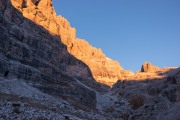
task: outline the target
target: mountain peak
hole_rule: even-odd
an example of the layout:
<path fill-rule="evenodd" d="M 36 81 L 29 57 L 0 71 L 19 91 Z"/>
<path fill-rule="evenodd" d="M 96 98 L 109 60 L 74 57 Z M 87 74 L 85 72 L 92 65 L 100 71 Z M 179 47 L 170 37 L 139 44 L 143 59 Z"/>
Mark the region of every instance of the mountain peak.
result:
<path fill-rule="evenodd" d="M 144 62 L 144 63 L 141 68 L 141 72 L 153 72 L 158 70 L 160 69 L 156 66 L 154 66 L 149 62 Z"/>

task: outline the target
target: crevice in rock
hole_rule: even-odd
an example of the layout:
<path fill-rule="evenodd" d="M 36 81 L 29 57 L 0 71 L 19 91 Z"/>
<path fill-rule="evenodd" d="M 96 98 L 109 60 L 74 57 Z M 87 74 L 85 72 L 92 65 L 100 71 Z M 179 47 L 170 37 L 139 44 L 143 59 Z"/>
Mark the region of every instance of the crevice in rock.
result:
<path fill-rule="evenodd" d="M 4 11 L 5 11 L 7 7 L 7 3 L 5 3 L 5 6 L 3 11 L 2 11 L 4 15 Z"/>
<path fill-rule="evenodd" d="M 26 8 L 27 6 L 27 0 L 23 0 L 23 2 L 21 6 L 23 7 L 21 8 Z"/>
<path fill-rule="evenodd" d="M 41 0 L 31 0 L 34 5 L 37 6 L 38 6 L 38 5 Z"/>
<path fill-rule="evenodd" d="M 27 8 L 28 6 L 28 0 L 23 0 L 22 7 L 23 8 Z M 31 1 L 35 6 L 39 6 L 38 5 L 41 0 L 31 0 Z"/>
<path fill-rule="evenodd" d="M 41 0 L 35 0 L 35 3 L 34 3 L 37 7 L 38 5 Z"/>

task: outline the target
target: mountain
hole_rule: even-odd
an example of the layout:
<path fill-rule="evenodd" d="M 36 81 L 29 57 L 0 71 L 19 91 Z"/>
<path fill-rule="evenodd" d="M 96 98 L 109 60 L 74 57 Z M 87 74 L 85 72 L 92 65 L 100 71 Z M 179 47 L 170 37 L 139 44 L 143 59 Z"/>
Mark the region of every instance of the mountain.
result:
<path fill-rule="evenodd" d="M 19 79 L 25 79 L 28 83 L 46 93 L 53 94 L 69 99 L 73 97 L 74 103 L 78 102 L 83 105 L 88 106 L 94 108 L 96 107 L 96 96 L 95 92 L 83 86 L 84 83 L 96 90 L 101 92 L 105 91 L 108 87 L 104 85 L 97 83 L 93 78 L 90 70 L 88 66 L 70 54 L 68 52 L 65 45 L 62 43 L 60 38 L 44 28 L 35 22 L 33 22 L 38 20 L 45 24 L 48 22 L 43 22 L 42 18 L 49 20 L 52 16 L 46 17 L 42 15 L 50 12 L 54 13 L 51 1 L 47 1 L 39 2 L 39 7 L 29 1 L 25 4 L 23 0 L 1 0 L 0 9 L 0 71 L 1 77 L 8 71 L 9 76 L 18 78 Z M 27 18 L 23 16 L 31 16 L 34 21 L 33 21 Z M 45 11 L 44 8 L 49 12 L 41 14 L 41 11 Z M 79 80 L 83 83 L 79 85 Z M 45 8 L 48 4 L 49 8 Z M 81 79 L 77 79 L 81 75 Z"/>
<path fill-rule="evenodd" d="M 69 22 L 61 16 L 57 16 L 52 5 L 52 0 L 0 0 L 0 119 L 4 120 L 9 119 L 35 119 L 39 120 L 44 119 L 71 120 L 128 120 L 142 120 L 146 119 L 165 120 L 178 120 L 180 116 L 180 68 L 159 68 L 149 63 L 145 62 L 142 66 L 140 71 L 136 73 L 123 69 L 118 62 L 106 57 L 101 50 L 91 46 L 84 40 L 76 38 L 76 32 L 75 28 L 71 28 Z"/>
<path fill-rule="evenodd" d="M 61 40 L 67 47 L 69 53 L 74 56 L 78 59 L 82 61 L 86 64 L 87 64 L 90 69 L 95 80 L 97 80 L 97 81 L 111 86 L 113 84 L 122 76 L 121 71 L 123 69 L 118 62 L 106 57 L 103 53 L 102 50 L 91 46 L 88 42 L 82 39 L 76 38 L 76 30 L 75 28 L 71 28 L 70 24 L 66 19 L 61 16 L 56 16 L 55 10 L 54 9 L 52 5 L 52 1 L 50 0 L 39 1 L 37 5 L 37 7 L 35 1 L 34 3 L 30 1 L 26 3 L 18 2 L 15 0 L 12 2 L 15 7 L 15 8 L 22 12 L 23 16 L 36 23 L 37 24 L 42 26 L 52 34 L 53 34 L 61 38 Z M 115 68 L 118 71 L 114 71 Z M 74 68 L 77 69 L 78 71 L 78 68 Z M 36 7 L 37 9 L 34 8 Z"/>
<path fill-rule="evenodd" d="M 119 111 L 120 110 L 118 114 L 122 116 L 119 118 L 121 118 L 133 120 L 153 120 L 151 119 L 158 120 L 178 120 L 180 117 L 180 111 L 179 113 L 180 107 L 180 68 L 164 68 L 160 69 L 160 68 L 153 71 L 147 72 L 139 72 L 134 75 L 126 77 L 125 79 L 121 80 L 120 80 L 115 84 L 113 85 L 112 92 L 112 96 L 116 96 L 118 100 L 115 104 L 119 107 Z M 147 63 L 143 64 L 143 68 L 145 64 L 147 65 Z M 126 107 L 130 105 L 130 108 Z M 149 66 L 151 64 L 149 63 L 148 63 Z M 127 106 L 125 105 L 128 104 Z"/>

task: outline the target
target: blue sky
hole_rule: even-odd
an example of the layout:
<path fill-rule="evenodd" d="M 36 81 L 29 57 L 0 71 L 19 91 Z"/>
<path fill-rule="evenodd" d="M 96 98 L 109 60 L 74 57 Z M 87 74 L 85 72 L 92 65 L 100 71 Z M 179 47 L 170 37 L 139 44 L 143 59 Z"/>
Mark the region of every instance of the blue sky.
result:
<path fill-rule="evenodd" d="M 175 66 L 180 67 L 180 0 L 95 0 L 54 0 L 53 2 L 57 15 L 61 15 L 67 19 L 71 24 L 71 26 L 76 28 L 77 32 L 77 37 L 82 38 L 86 40 L 92 45 L 103 50 L 107 57 L 109 57 L 120 62 L 121 66 L 125 69 L 136 71 L 140 69 L 142 64 L 146 61 L 148 61 L 157 66 L 162 67 Z"/>

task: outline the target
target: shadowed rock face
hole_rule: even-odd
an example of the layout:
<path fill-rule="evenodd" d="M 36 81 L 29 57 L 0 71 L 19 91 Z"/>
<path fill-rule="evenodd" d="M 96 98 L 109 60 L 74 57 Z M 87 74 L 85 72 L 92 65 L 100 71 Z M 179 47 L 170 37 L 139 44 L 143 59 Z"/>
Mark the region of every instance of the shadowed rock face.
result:
<path fill-rule="evenodd" d="M 112 89 L 113 93 L 112 92 L 113 95 L 118 97 L 118 101 L 119 102 L 121 106 L 123 100 L 127 101 L 130 108 L 127 107 L 123 112 L 123 107 L 121 108 L 120 106 L 120 112 L 118 111 L 117 115 L 122 114 L 121 116 L 123 117 L 123 114 L 126 113 L 127 119 L 140 120 L 145 120 L 149 119 L 160 120 L 158 119 L 167 120 L 178 120 L 180 116 L 180 111 L 179 113 L 180 107 L 180 68 L 163 68 L 153 72 L 148 73 L 140 72 L 135 74 L 124 80 L 120 80 L 115 84 L 114 85 Z"/>
<path fill-rule="evenodd" d="M 118 62 L 108 58 L 104 55 L 101 49 L 96 49 L 98 48 L 93 47 L 87 42 L 85 40 L 76 38 L 76 30 L 75 28 L 71 28 L 70 24 L 66 19 L 61 16 L 56 16 L 55 10 L 54 9 L 52 5 L 52 0 L 42 0 L 40 1 L 34 0 L 25 1 L 21 0 L 17 1 L 15 0 L 11 0 L 14 6 L 22 12 L 23 16 L 33 21 L 39 25 L 43 26 L 46 29 L 51 33 L 55 35 L 60 37 L 62 42 L 67 46 L 68 52 L 80 60 L 87 64 L 91 71 L 93 76 L 97 81 L 111 86 L 113 84 L 120 78 L 122 77 L 121 70 L 124 70 L 123 69 Z M 74 69 L 79 69 L 77 68 L 71 68 Z M 22 6 L 26 6 L 27 7 L 22 7 Z M 35 3 L 38 2 L 38 4 Z"/>
<path fill-rule="evenodd" d="M 118 63 L 110 59 L 105 57 L 101 50 L 90 46 L 86 41 L 76 38 L 75 29 L 71 28 L 67 20 L 60 16 L 56 17 L 51 0 L 32 1 L 20 0 L 0 0 L 0 75 L 5 77 L 4 78 L 0 77 L 0 97 L 0 104 L 2 108 L 0 111 L 0 118 L 6 117 L 10 119 L 12 114 L 14 119 L 17 118 L 17 114 L 22 118 L 32 116 L 35 120 L 38 112 L 42 111 L 48 119 L 52 119 L 52 116 L 47 116 L 50 110 L 54 112 L 61 112 L 58 114 L 69 114 L 69 113 L 81 118 L 83 113 L 83 119 L 119 119 L 117 120 L 123 119 L 144 120 L 148 119 L 159 120 L 160 118 L 170 120 L 175 120 L 180 118 L 180 68 L 167 68 L 159 69 L 153 66 L 149 63 L 144 64 L 141 71 L 135 74 L 130 71 L 122 70 Z M 110 85 L 115 82 L 115 78 L 123 78 L 115 84 L 110 91 L 108 87 L 98 83 L 93 78 L 93 76 L 99 81 Z M 30 115 L 25 113 L 29 112 L 29 106 L 27 106 L 27 101 L 31 108 L 38 106 L 40 110 L 35 109 Z M 68 105 L 63 103 L 60 96 L 71 103 Z M 33 105 L 31 99 L 36 100 L 37 97 L 39 101 L 37 104 Z M 96 110 L 88 112 L 83 110 L 89 110 L 89 108 L 96 108 Z M 58 119 L 71 119 L 66 115 Z M 12 103 L 14 98 L 21 103 Z M 38 105 L 43 104 L 47 108 L 45 109 Z M 62 109 L 58 104 L 63 105 L 66 109 Z M 73 55 L 82 60 L 83 61 L 78 60 Z M 54 102 L 58 98 L 59 103 Z M 71 111 L 74 106 L 79 106 L 75 108 Z M 17 110 L 16 107 L 20 107 L 21 109 Z M 29 98 L 24 99 L 25 95 Z M 96 117 L 97 113 L 101 116 Z M 20 113 L 22 108 L 23 109 L 22 113 Z M 90 65 L 91 70 L 88 68 Z M 90 113 L 91 115 L 87 118 Z M 67 45 L 66 47 L 63 43 Z M 85 65 L 82 61 L 86 63 Z"/>
<path fill-rule="evenodd" d="M 43 2 L 39 1 L 38 5 L 33 2 L 29 0 L 28 3 L 23 3 L 27 1 L 19 0 L 0 0 L 0 74 L 3 75 L 5 71 L 9 70 L 9 77 L 16 77 L 20 79 L 25 79 L 29 83 L 38 88 L 44 92 L 55 95 L 59 96 L 73 99 L 73 100 L 91 108 L 96 108 L 96 96 L 95 92 L 89 89 L 78 83 L 75 78 L 81 76 L 82 78 L 82 83 L 87 83 L 89 80 L 88 85 L 100 91 L 104 91 L 104 88 L 100 87 L 103 86 L 95 82 L 89 69 L 88 66 L 68 53 L 65 45 L 61 41 L 57 34 L 52 35 L 57 29 L 61 29 L 53 26 L 56 22 L 52 21 L 59 18 L 54 17 L 55 14 L 52 5 L 52 1 L 48 0 L 42 0 Z M 25 4 L 28 6 L 24 8 L 22 6 Z M 44 28 L 48 28 L 49 32 Z M 43 25 L 43 27 L 38 25 Z M 27 18 L 23 17 L 26 16 Z"/>

